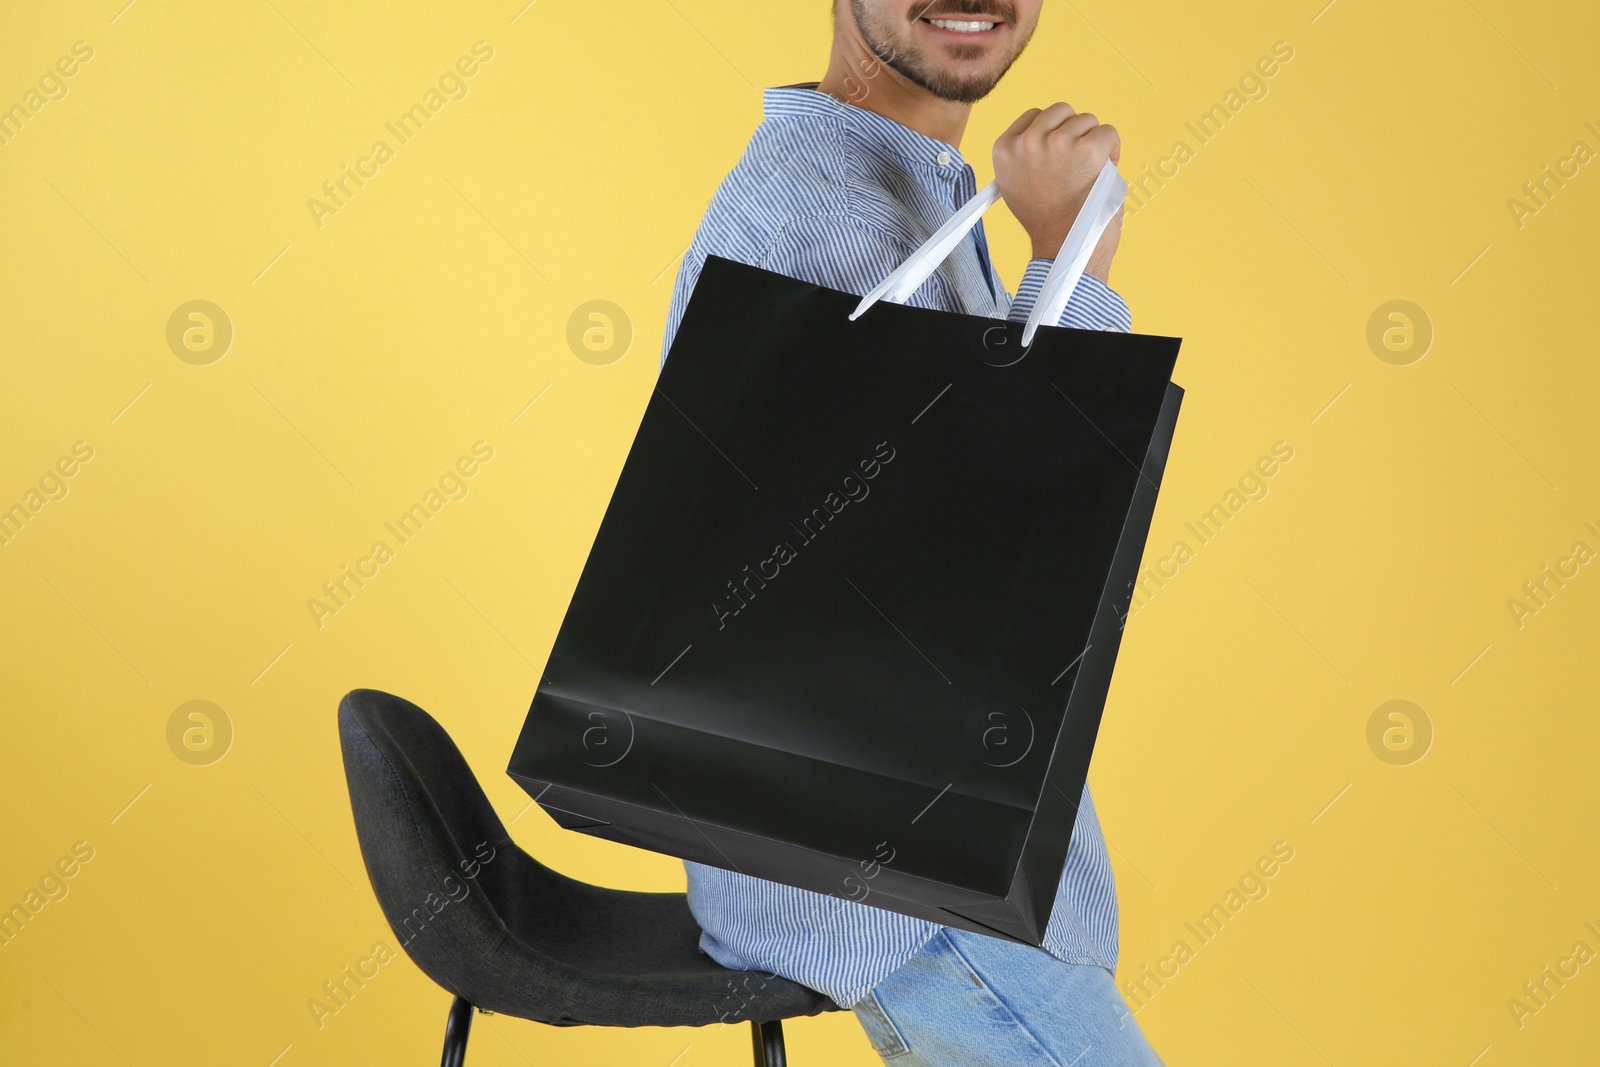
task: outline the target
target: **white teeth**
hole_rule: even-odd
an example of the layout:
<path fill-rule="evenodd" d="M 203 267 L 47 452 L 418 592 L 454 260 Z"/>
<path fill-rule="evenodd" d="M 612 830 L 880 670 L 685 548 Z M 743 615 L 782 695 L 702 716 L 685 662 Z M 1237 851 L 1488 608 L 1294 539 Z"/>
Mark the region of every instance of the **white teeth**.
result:
<path fill-rule="evenodd" d="M 930 24 L 940 28 L 956 32 L 967 33 L 975 33 L 988 31 L 994 27 L 997 23 L 978 21 L 959 21 L 940 19 L 928 19 Z"/>

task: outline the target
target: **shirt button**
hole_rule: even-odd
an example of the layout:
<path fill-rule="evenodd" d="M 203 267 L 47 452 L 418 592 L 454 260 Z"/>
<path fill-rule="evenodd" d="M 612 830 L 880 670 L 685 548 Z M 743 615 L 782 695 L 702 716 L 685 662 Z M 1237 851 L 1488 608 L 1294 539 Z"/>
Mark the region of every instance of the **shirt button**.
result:
<path fill-rule="evenodd" d="M 936 161 L 939 166 L 947 166 L 952 160 L 951 154 L 947 151 L 941 151 L 935 157 Z"/>

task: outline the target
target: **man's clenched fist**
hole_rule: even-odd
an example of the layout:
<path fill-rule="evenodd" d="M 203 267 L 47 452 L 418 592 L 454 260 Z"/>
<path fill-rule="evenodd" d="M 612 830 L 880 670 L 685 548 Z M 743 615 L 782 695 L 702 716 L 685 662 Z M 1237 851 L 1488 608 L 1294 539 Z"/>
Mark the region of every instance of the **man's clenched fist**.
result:
<path fill-rule="evenodd" d="M 1062 101 L 1042 110 L 1034 108 L 1023 113 L 996 141 L 993 152 L 996 183 L 1004 199 L 1031 239 L 1033 258 L 1055 259 L 1075 218 L 1106 161 L 1120 160 L 1120 138 L 1114 126 L 1099 123 L 1092 113 L 1079 114 Z M 1120 207 L 1091 256 L 1085 271 L 1108 283 L 1109 266 L 1119 240 L 1123 213 Z"/>

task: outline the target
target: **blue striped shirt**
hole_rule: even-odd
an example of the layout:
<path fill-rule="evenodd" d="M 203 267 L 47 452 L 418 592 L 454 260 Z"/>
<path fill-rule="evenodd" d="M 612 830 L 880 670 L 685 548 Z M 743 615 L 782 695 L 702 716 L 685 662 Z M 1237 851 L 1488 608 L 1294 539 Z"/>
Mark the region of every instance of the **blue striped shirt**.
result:
<path fill-rule="evenodd" d="M 890 273 L 976 192 L 975 174 L 956 148 L 804 85 L 765 90 L 764 117 L 743 156 L 718 189 L 678 272 L 663 344 L 662 365 L 708 253 L 854 294 L 864 294 Z M 919 950 L 940 928 L 936 923 L 686 860 L 689 906 L 702 928 L 701 949 L 729 968 L 772 971 L 827 994 L 842 1006 L 851 1006 Z M 1115 969 L 1118 948 L 1116 893 L 1102 833 L 1086 786 L 1043 947 L 1057 959 Z M 1030 260 L 1014 299 L 995 274 L 981 223 L 906 303 L 978 316 L 1025 321 L 1051 264 L 1049 259 Z M 1085 329 L 1131 330 L 1131 315 L 1121 297 L 1087 273 L 1077 286 L 1058 324 Z"/>

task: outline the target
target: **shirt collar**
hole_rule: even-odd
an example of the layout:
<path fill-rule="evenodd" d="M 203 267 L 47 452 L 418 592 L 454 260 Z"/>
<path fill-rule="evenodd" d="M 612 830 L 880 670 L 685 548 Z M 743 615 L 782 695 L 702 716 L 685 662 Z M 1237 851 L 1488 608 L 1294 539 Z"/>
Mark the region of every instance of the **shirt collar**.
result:
<path fill-rule="evenodd" d="M 870 146 L 901 162 L 917 164 L 939 175 L 957 175 L 965 168 L 965 161 L 957 147 L 918 132 L 879 114 L 847 103 L 815 88 L 817 82 L 764 89 L 764 114 L 767 119 L 817 117 L 841 124 Z"/>

